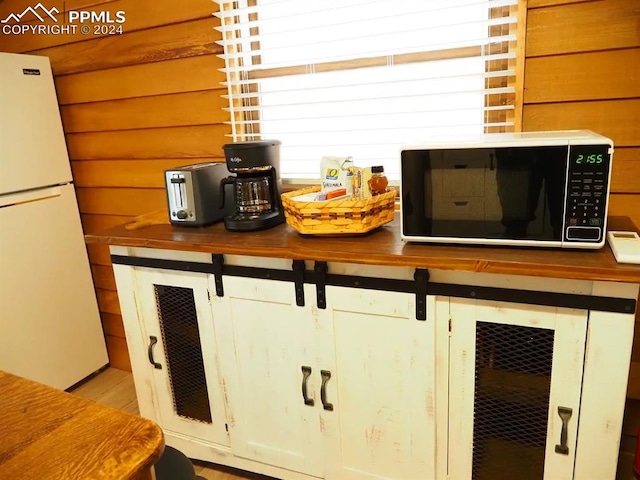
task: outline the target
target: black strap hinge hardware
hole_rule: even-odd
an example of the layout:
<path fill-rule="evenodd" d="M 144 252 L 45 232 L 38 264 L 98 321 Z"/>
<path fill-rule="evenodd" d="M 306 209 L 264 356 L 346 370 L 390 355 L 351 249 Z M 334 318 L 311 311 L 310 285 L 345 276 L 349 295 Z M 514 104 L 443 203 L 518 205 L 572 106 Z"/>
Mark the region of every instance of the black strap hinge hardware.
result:
<path fill-rule="evenodd" d="M 326 298 L 326 286 L 327 278 L 328 266 L 327 262 L 321 261 L 316 261 L 314 265 L 314 269 L 316 282 L 317 306 L 320 309 L 327 309 Z"/>
<path fill-rule="evenodd" d="M 223 272 L 224 256 L 220 254 L 213 254 L 212 256 L 213 270 L 216 293 L 217 297 L 223 297 L 224 295 L 223 281 L 222 278 Z"/>
<path fill-rule="evenodd" d="M 416 299 L 416 320 L 426 321 L 427 303 L 428 281 L 430 276 L 428 270 L 417 268 L 414 274 L 414 279 L 416 283 L 415 287 Z"/>
<path fill-rule="evenodd" d="M 305 260 L 293 260 L 293 276 L 295 288 L 296 304 L 298 306 L 305 306 L 304 289 L 304 276 L 306 268 Z"/>

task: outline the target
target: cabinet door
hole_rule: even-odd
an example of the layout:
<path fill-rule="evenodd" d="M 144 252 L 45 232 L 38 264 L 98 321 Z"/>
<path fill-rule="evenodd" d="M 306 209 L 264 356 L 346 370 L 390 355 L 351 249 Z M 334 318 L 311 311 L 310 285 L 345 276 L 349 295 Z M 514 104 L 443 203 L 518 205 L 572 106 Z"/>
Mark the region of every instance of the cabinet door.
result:
<path fill-rule="evenodd" d="M 449 423 L 449 476 L 451 480 L 551 479 L 556 480 L 572 479 L 573 475 L 581 391 L 587 318 L 587 311 L 481 301 L 450 299 L 451 330 L 450 348 Z"/>
<path fill-rule="evenodd" d="M 136 302 L 141 315 L 149 360 L 148 367 L 153 373 L 156 408 L 158 412 L 159 422 L 163 429 L 218 444 L 229 445 L 222 388 L 218 372 L 216 342 L 208 289 L 208 276 L 204 274 L 169 271 L 157 271 L 141 268 L 136 268 Z"/>
<path fill-rule="evenodd" d="M 296 306 L 294 286 L 291 282 L 224 276 L 224 296 L 214 298 L 214 311 L 226 312 L 216 319 L 224 336 L 223 367 L 229 374 L 226 381 L 229 396 L 231 445 L 234 455 L 314 476 L 323 476 L 323 458 L 317 392 L 319 374 L 314 336 L 315 324 L 309 307 Z M 315 296 L 315 291 L 309 286 L 305 286 L 306 301 Z M 313 405 L 306 404 L 303 397 L 303 386 L 309 399 Z"/>
<path fill-rule="evenodd" d="M 409 480 L 435 478 L 434 337 L 433 299 L 429 300 L 427 321 L 418 321 L 415 317 L 415 295 L 404 293 L 377 291 L 328 286 L 326 294 L 328 309 L 319 311 L 320 322 L 325 332 L 326 344 L 333 344 L 333 349 L 326 348 L 327 355 L 332 352 L 334 358 L 323 361 L 323 368 L 331 372 L 331 377 L 326 384 L 326 399 L 333 404 L 333 411 L 323 410 L 327 449 L 329 453 L 330 479 L 368 479 Z"/>

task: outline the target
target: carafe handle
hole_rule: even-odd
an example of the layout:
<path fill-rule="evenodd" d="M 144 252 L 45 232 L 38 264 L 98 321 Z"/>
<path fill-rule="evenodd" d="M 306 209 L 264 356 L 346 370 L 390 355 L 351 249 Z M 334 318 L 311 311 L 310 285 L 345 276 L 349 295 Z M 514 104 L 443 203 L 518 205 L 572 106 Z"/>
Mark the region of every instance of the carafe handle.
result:
<path fill-rule="evenodd" d="M 224 209 L 225 207 L 225 186 L 230 184 L 234 184 L 236 180 L 236 177 L 230 176 L 229 177 L 223 178 L 220 182 L 220 200 L 219 205 L 220 203 L 220 209 Z"/>

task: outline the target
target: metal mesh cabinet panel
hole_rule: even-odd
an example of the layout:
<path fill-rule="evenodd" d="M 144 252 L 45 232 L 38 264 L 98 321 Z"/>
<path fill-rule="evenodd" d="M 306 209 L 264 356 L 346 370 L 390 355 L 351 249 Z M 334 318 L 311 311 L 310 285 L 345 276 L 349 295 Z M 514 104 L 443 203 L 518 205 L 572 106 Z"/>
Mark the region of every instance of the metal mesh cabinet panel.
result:
<path fill-rule="evenodd" d="M 211 424 L 212 420 L 199 332 L 197 315 L 193 290 L 189 288 L 160 285 L 154 285 L 155 295 L 161 330 L 174 409 L 178 416 L 193 420 Z"/>
<path fill-rule="evenodd" d="M 484 322 L 477 322 L 472 475 L 473 480 L 484 480 L 543 479 L 554 339 L 554 330 Z"/>

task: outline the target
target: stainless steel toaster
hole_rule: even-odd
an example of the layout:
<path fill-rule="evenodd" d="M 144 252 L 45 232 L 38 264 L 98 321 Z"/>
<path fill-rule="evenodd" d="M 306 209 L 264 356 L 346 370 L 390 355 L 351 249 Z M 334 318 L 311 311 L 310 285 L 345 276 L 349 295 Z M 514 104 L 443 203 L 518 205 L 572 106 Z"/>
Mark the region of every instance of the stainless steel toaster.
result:
<path fill-rule="evenodd" d="M 224 208 L 221 204 L 220 195 L 221 181 L 229 175 L 227 168 L 225 163 L 203 163 L 178 167 L 165 171 L 166 189 L 170 221 L 172 225 L 199 227 L 208 225 L 221 220 L 228 214 L 233 202 L 224 202 Z"/>

